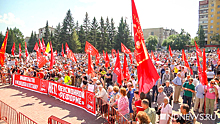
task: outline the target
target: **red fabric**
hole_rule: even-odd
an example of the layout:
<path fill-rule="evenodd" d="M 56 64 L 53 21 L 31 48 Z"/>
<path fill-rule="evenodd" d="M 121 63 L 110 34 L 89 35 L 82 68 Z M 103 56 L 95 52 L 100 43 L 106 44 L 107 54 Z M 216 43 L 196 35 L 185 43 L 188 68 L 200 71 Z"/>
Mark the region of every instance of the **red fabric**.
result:
<path fill-rule="evenodd" d="M 155 68 L 148 54 L 145 44 L 142 30 L 139 19 L 138 15 L 134 1 L 135 0 L 132 0 L 132 14 L 134 34 L 135 48 L 137 52 L 136 57 L 137 65 L 138 65 L 137 69 L 138 75 L 139 91 L 142 92 L 146 93 L 154 86 L 156 82 L 159 78 L 159 76 L 156 69 Z"/>
<path fill-rule="evenodd" d="M 196 41 L 195 40 L 196 54 L 197 52 L 199 56 L 202 57 L 202 52 L 197 45 Z"/>
<path fill-rule="evenodd" d="M 203 75 L 202 77 L 202 72 L 201 67 L 199 61 L 198 53 L 195 55 L 197 56 L 197 60 L 198 70 L 198 74 L 200 82 L 204 85 L 202 79 Z"/>
<path fill-rule="evenodd" d="M 54 56 L 57 56 L 57 49 L 54 53 Z"/>
<path fill-rule="evenodd" d="M 93 73 L 94 71 L 92 65 L 92 60 L 90 52 L 88 52 L 88 75 Z"/>
<path fill-rule="evenodd" d="M 43 39 L 42 37 L 42 41 L 43 53 L 46 51 L 46 47 Z"/>
<path fill-rule="evenodd" d="M 67 42 L 65 46 L 67 55 L 68 55 L 68 54 L 70 50 L 68 45 Z"/>
<path fill-rule="evenodd" d="M 130 64 L 133 64 L 133 58 L 131 53 L 129 54 L 130 60 Z"/>
<path fill-rule="evenodd" d="M 43 67 L 47 62 L 46 58 L 41 55 L 41 53 L 37 53 L 37 57 L 38 65 L 39 68 Z"/>
<path fill-rule="evenodd" d="M 173 55 L 170 45 L 169 46 L 169 51 L 171 58 Z"/>
<path fill-rule="evenodd" d="M 19 58 L 21 58 L 22 51 L 21 48 L 21 44 L 19 42 Z"/>
<path fill-rule="evenodd" d="M 154 55 L 153 51 L 151 51 L 151 54 L 152 58 L 154 61 L 158 59 L 154 56 Z"/>
<path fill-rule="evenodd" d="M 26 42 L 25 43 L 25 51 L 26 59 L 28 56 L 28 52 Z"/>
<path fill-rule="evenodd" d="M 116 56 L 116 61 L 115 65 L 114 72 L 117 76 L 117 81 L 119 85 L 122 85 L 122 80 L 123 80 L 122 76 L 123 78 L 122 74 L 121 63 L 120 62 L 119 51 Z"/>
<path fill-rule="evenodd" d="M 105 62 L 106 60 L 106 58 L 104 50 L 103 51 L 103 56 Z"/>
<path fill-rule="evenodd" d="M 106 68 L 110 66 L 109 63 L 110 62 L 107 51 L 106 50 L 106 55 L 105 66 Z"/>
<path fill-rule="evenodd" d="M 217 51 L 218 57 L 218 63 L 216 64 L 220 63 L 220 52 L 218 47 Z"/>
<path fill-rule="evenodd" d="M 112 54 L 112 58 L 114 58 L 113 48 L 111 52 Z"/>
<path fill-rule="evenodd" d="M 39 40 L 40 52 L 44 52 L 42 43 L 41 42 L 39 38 Z"/>
<path fill-rule="evenodd" d="M 37 78 L 38 77 L 42 79 L 44 76 L 45 75 L 41 72 L 37 72 L 36 76 L 37 74 Z"/>
<path fill-rule="evenodd" d="M 62 50 L 61 54 L 64 58 L 64 54 L 63 43 L 62 45 Z"/>
<path fill-rule="evenodd" d="M 202 76 L 203 83 L 201 84 L 206 85 L 208 84 L 207 77 L 206 68 L 207 70 L 206 65 L 206 58 L 205 49 L 203 49 L 203 73 L 202 74 L 203 78 Z"/>
<path fill-rule="evenodd" d="M 190 68 L 190 67 L 187 60 L 184 50 L 182 48 L 182 59 L 184 62 L 186 67 L 189 68 Z"/>
<path fill-rule="evenodd" d="M 91 44 L 87 41 L 86 42 L 85 47 L 85 51 L 88 55 L 89 51 L 91 55 L 94 56 L 97 54 L 98 54 L 98 50 Z"/>
<path fill-rule="evenodd" d="M 121 44 L 121 50 L 123 53 L 130 54 L 131 52 L 122 42 Z"/>
<path fill-rule="evenodd" d="M 40 52 L 37 41 L 34 48 L 34 49 L 36 52 Z"/>
<path fill-rule="evenodd" d="M 74 54 L 70 49 L 67 56 L 67 57 L 71 59 L 73 62 L 77 62 L 76 58 Z"/>
<path fill-rule="evenodd" d="M 144 111 L 145 109 L 141 106 L 141 102 L 143 101 L 139 100 L 135 102 L 135 106 L 137 110 L 137 114 L 139 111 Z"/>
<path fill-rule="evenodd" d="M 100 56 L 99 53 L 96 55 L 96 65 L 100 64 L 99 63 Z"/>
<path fill-rule="evenodd" d="M 117 54 L 115 49 L 112 49 L 112 51 L 114 55 L 115 57 L 116 55 Z"/>
<path fill-rule="evenodd" d="M 50 40 L 51 53 L 50 68 L 51 69 L 52 69 L 55 62 L 53 53 L 53 49 L 51 41 Z"/>
<path fill-rule="evenodd" d="M 11 54 L 14 56 L 15 55 L 14 50 L 15 52 L 15 43 L 14 41 L 13 46 L 11 50 Z M 26 43 L 26 42 L 25 41 L 25 43 Z"/>
<path fill-rule="evenodd" d="M 127 62 L 126 55 L 127 54 L 124 54 L 124 58 L 123 69 L 123 73 L 124 79 L 125 77 L 128 81 L 130 78 L 130 76 Z"/>

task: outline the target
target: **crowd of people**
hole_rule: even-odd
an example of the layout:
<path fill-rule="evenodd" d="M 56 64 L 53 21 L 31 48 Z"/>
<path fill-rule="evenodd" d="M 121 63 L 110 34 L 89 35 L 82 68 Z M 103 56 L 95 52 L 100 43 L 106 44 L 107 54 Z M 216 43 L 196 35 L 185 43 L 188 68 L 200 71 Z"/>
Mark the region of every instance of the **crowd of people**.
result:
<path fill-rule="evenodd" d="M 133 64 L 128 61 L 128 65 L 130 77 L 122 80 L 122 86 L 117 80 L 117 75 L 113 72 L 116 58 L 109 54 L 110 58 L 110 67 L 105 67 L 104 57 L 101 57 L 100 62 L 97 66 L 95 63 L 95 59 L 93 59 L 93 65 L 94 73 L 88 75 L 88 63 L 87 54 L 75 54 L 78 62 L 73 62 L 69 59 L 60 55 L 55 56 L 55 62 L 53 69 L 49 69 L 50 63 L 46 63 L 43 68 L 38 68 L 37 58 L 35 53 L 31 53 L 29 58 L 15 58 L 10 55 L 6 56 L 5 62 L 5 66 L 1 67 L 0 72 L 1 78 L 4 83 L 6 73 L 17 74 L 49 80 L 64 84 L 82 88 L 84 90 L 88 90 L 95 93 L 95 97 L 97 98 L 97 106 L 102 112 L 96 114 L 104 114 L 106 117 L 108 113 L 108 109 L 107 105 L 113 107 L 125 117 L 129 122 L 143 124 L 153 124 L 157 123 L 162 124 L 168 124 L 172 122 L 174 124 L 193 124 L 196 120 L 192 111 L 195 113 L 203 113 L 213 115 L 215 114 L 216 106 L 220 108 L 220 89 L 219 85 L 220 69 L 220 63 L 218 63 L 218 56 L 215 50 L 208 51 L 206 55 L 207 60 L 199 59 L 201 65 L 202 61 L 206 61 L 208 85 L 204 86 L 202 84 L 199 80 L 197 60 L 195 51 L 188 52 L 186 49 L 186 53 L 188 61 L 193 73 L 191 73 L 190 69 L 185 67 L 182 58 L 181 51 L 174 51 L 172 58 L 167 51 L 153 52 L 157 59 L 156 61 L 152 60 L 160 77 L 152 88 L 148 93 L 139 92 L 139 88 L 137 70 L 137 65 L 134 59 Z M 176 104 L 180 104 L 180 116 L 177 115 L 173 116 L 173 106 Z M 15 65 L 7 65 L 7 61 L 14 61 Z M 124 54 L 120 54 L 121 63 L 123 63 Z M 183 118 L 187 115 L 193 115 L 189 118 Z M 182 98 L 184 102 L 180 102 Z M 204 107 L 204 100 L 206 104 Z"/>

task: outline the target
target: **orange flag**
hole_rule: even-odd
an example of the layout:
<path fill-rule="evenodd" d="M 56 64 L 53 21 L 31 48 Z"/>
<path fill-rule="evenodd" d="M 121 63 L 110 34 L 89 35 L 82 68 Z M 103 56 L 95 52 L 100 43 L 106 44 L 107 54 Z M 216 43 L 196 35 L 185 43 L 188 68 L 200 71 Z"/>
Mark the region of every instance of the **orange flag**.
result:
<path fill-rule="evenodd" d="M 138 15 L 134 1 L 135 0 L 132 0 L 132 10 L 133 28 L 134 34 L 135 48 L 137 52 L 136 56 L 137 66 L 138 79 L 139 87 L 139 92 L 142 92 L 147 93 L 156 83 L 156 82 L 159 78 L 159 76 L 156 69 L 151 60 L 148 53 L 145 45 L 144 38 Z"/>
<path fill-rule="evenodd" d="M 5 38 L 2 44 L 2 46 L 0 50 L 0 63 L 2 67 L 4 65 L 5 55 L 7 43 L 8 35 L 8 30 L 5 37 Z"/>

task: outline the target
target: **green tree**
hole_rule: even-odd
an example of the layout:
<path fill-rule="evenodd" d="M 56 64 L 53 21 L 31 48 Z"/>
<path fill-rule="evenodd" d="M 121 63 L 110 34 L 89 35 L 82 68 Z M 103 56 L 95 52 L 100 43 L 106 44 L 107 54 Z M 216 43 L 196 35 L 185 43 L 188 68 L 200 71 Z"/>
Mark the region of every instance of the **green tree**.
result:
<path fill-rule="evenodd" d="M 69 45 L 69 47 L 73 47 L 72 48 L 71 50 L 75 53 L 76 53 L 80 52 L 81 48 L 81 45 L 78 39 L 78 36 L 75 30 L 73 30 L 73 32 L 71 42 Z"/>
<path fill-rule="evenodd" d="M 11 49 L 13 45 L 14 41 L 16 44 L 16 35 L 15 35 L 13 30 L 10 28 L 8 31 L 8 37 L 6 51 L 7 53 L 11 53 Z M 16 51 L 18 51 L 17 48 Z"/>
<path fill-rule="evenodd" d="M 44 35 L 43 39 L 44 39 L 45 44 L 47 44 L 48 43 L 50 39 L 49 40 L 50 36 L 50 33 L 48 24 L 48 20 L 46 23 Z"/>
<path fill-rule="evenodd" d="M 28 46 L 28 51 L 31 52 L 32 52 L 36 43 L 35 41 L 34 43 L 34 35 L 32 30 L 31 36 L 28 41 L 28 45 L 27 48 Z"/>
<path fill-rule="evenodd" d="M 107 36 L 106 41 L 106 47 L 108 52 L 111 52 L 112 46 L 111 42 L 110 41 L 110 37 L 111 27 L 108 17 L 106 19 L 106 24 L 105 22 Z"/>
<path fill-rule="evenodd" d="M 159 41 L 158 42 L 158 37 L 156 35 L 152 36 L 154 35 L 150 35 L 146 40 L 147 48 L 149 50 L 156 50 L 156 47 Z"/>
<path fill-rule="evenodd" d="M 204 47 L 206 42 L 205 39 L 205 33 L 202 25 L 200 25 L 197 33 L 198 35 L 199 40 L 198 45 L 202 47 Z"/>
<path fill-rule="evenodd" d="M 95 17 L 94 17 L 92 22 L 91 25 L 91 33 L 90 31 L 91 38 L 90 43 L 95 47 L 97 47 L 98 46 L 97 41 L 101 40 L 100 39 L 100 37 L 98 37 L 99 27 L 98 23 Z"/>
<path fill-rule="evenodd" d="M 56 50 L 61 51 L 62 47 L 62 41 L 60 37 L 61 31 L 61 27 L 59 22 L 55 30 L 54 34 L 54 38 L 56 38 L 51 42 L 54 42 L 52 43 L 57 45 L 52 45 L 54 46 L 52 47 Z"/>
<path fill-rule="evenodd" d="M 20 42 L 21 46 L 22 51 L 25 51 L 25 43 L 24 36 L 20 30 L 19 29 L 15 27 L 13 30 L 16 40 L 15 44 L 16 50 L 16 52 L 19 52 L 19 44 Z"/>
<path fill-rule="evenodd" d="M 78 21 L 77 20 L 75 27 L 75 31 L 76 30 L 78 36 L 78 34 L 80 29 Z"/>
<path fill-rule="evenodd" d="M 218 33 L 214 33 L 213 35 L 212 33 L 211 40 L 211 44 L 220 44 L 220 35 Z"/>
<path fill-rule="evenodd" d="M 86 42 L 85 38 L 85 34 L 82 24 L 80 27 L 79 36 L 78 34 L 79 38 L 78 38 L 81 45 L 81 49 L 80 52 L 84 52 L 85 46 L 85 42 Z"/>
<path fill-rule="evenodd" d="M 90 33 L 90 22 L 87 11 L 85 17 L 85 18 L 83 22 L 83 26 L 85 34 L 85 40 L 88 41 L 90 40 L 89 31 Z"/>
<path fill-rule="evenodd" d="M 0 33 L 0 45 L 3 43 L 4 39 L 5 36 L 2 34 L 2 30 Z"/>
<path fill-rule="evenodd" d="M 112 50 L 114 48 L 115 44 L 114 40 L 116 32 L 115 29 L 113 18 L 111 20 L 110 27 L 110 31 L 108 32 L 109 34 L 109 39 L 111 46 Z"/>
<path fill-rule="evenodd" d="M 98 46 L 98 50 L 100 51 L 104 51 L 103 50 L 105 51 L 108 50 L 106 46 L 107 45 L 106 41 L 107 43 L 107 35 L 106 28 L 103 17 L 101 17 L 100 24 L 100 28 L 99 26 L 100 31 L 100 35 L 101 37 L 100 42 Z"/>

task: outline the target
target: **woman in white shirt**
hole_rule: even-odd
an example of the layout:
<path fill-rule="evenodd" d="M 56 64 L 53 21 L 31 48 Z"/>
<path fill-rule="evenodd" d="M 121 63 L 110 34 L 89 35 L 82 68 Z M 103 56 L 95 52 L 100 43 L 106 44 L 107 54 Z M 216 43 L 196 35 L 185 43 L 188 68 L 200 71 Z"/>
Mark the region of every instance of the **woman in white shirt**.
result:
<path fill-rule="evenodd" d="M 167 97 L 164 98 L 164 103 L 162 103 L 159 109 L 161 108 L 161 110 L 159 124 L 166 124 L 170 123 L 170 121 L 172 114 L 172 107 L 169 103 L 169 98 Z"/>

